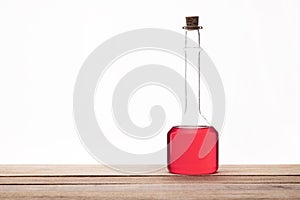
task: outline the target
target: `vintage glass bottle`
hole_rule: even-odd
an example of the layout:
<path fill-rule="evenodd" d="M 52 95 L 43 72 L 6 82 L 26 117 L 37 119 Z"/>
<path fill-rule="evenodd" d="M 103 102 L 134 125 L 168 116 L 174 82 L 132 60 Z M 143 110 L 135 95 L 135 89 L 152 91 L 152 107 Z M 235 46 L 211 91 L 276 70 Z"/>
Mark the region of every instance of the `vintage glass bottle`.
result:
<path fill-rule="evenodd" d="M 218 133 L 214 127 L 210 125 L 206 118 L 202 115 L 200 105 L 200 57 L 201 53 L 200 40 L 200 32 L 201 26 L 198 26 L 198 16 L 193 16 L 191 17 L 186 17 L 186 26 L 182 27 L 185 29 L 185 49 L 184 47 L 185 55 L 185 106 L 183 116 L 183 124 L 171 128 L 167 135 L 168 145 L 168 168 L 169 172 L 177 174 L 198 175 L 215 173 L 218 169 Z M 196 85 L 190 85 L 189 82 L 190 77 L 189 74 L 194 72 L 197 71 L 198 79 Z M 198 59 L 193 63 L 197 63 L 197 70 L 194 70 L 187 64 L 190 59 Z M 193 36 L 197 41 L 199 45 L 195 46 L 189 43 L 189 38 Z M 194 91 L 197 90 L 197 98 L 195 98 Z M 194 86 L 196 89 L 192 90 Z"/>

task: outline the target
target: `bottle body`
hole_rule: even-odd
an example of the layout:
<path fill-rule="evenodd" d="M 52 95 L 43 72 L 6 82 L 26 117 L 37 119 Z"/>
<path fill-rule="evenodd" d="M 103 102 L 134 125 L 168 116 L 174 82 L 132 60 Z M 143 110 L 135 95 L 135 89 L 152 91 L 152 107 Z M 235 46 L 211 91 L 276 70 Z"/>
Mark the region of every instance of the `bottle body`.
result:
<path fill-rule="evenodd" d="M 172 173 L 179 174 L 196 175 L 216 173 L 218 169 L 218 134 L 216 130 L 211 126 L 174 126 L 168 133 L 168 170 Z"/>

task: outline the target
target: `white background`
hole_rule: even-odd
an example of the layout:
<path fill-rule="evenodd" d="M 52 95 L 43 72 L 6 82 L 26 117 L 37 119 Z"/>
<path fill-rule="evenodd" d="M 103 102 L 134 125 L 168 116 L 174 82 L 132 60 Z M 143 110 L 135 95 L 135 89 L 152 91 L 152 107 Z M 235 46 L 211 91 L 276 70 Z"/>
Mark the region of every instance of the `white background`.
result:
<path fill-rule="evenodd" d="M 224 84 L 226 97 L 226 120 L 220 141 L 220 164 L 239 163 L 300 163 L 300 126 L 300 94 L 299 90 L 300 82 L 299 74 L 300 70 L 299 50 L 300 44 L 300 0 L 264 0 L 242 1 L 238 0 L 222 1 L 211 0 L 183 1 L 160 0 L 142 1 L 138 0 L 130 1 L 113 0 L 107 1 L 52 1 L 29 0 L 25 1 L 1 0 L 0 7 L 0 163 L 97 163 L 88 153 L 82 145 L 75 129 L 72 110 L 72 97 L 75 80 L 82 64 L 89 54 L 101 43 L 113 36 L 126 31 L 141 28 L 163 28 L 181 32 L 185 15 L 199 15 L 201 24 L 205 27 L 202 36 L 202 45 L 216 65 Z M 132 118 L 137 119 L 132 112 Z"/>

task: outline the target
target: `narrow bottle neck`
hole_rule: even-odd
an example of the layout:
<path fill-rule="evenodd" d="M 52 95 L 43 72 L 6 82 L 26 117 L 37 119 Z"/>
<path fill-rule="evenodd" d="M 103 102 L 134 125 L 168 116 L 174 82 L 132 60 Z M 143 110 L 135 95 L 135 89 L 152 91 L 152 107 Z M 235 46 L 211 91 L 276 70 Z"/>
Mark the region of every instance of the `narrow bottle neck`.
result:
<path fill-rule="evenodd" d="M 200 87 L 200 73 L 201 69 L 200 62 L 200 55 L 201 51 L 200 42 L 200 30 L 186 30 L 185 35 L 185 45 L 184 49 L 185 59 L 185 111 L 185 115 L 189 124 L 195 125 L 195 121 L 193 118 L 196 116 L 198 119 L 197 125 L 201 125 L 206 124 L 207 120 L 205 118 L 201 113 L 201 106 L 200 102 L 201 98 Z M 197 40 L 197 43 L 193 42 Z"/>
<path fill-rule="evenodd" d="M 198 109 L 198 111 L 201 115 L 200 98 L 200 53 L 201 49 L 200 44 L 200 30 L 196 30 L 188 31 L 186 29 L 185 34 L 185 44 L 184 48 L 185 58 L 185 112 L 189 112 L 193 110 Z M 192 41 L 197 41 L 197 44 L 196 44 Z M 195 97 L 196 99 L 196 106 L 195 103 Z"/>

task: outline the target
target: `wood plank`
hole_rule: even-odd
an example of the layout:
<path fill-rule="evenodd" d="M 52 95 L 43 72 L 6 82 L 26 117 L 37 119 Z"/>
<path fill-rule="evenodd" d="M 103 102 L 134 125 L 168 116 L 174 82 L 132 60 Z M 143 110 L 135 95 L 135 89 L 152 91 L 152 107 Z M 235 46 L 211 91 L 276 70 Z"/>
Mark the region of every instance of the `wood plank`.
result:
<path fill-rule="evenodd" d="M 157 171 L 149 173 L 130 174 L 116 171 L 106 166 L 102 165 L 0 165 L 0 176 L 68 176 L 72 175 L 81 176 L 97 176 L 101 175 L 110 176 L 134 176 L 132 175 L 141 176 L 155 176 L 159 175 L 168 176 L 175 176 L 172 174 L 168 173 L 165 166 L 158 166 L 162 168 Z M 286 175 L 300 175 L 300 165 L 221 165 L 218 172 L 213 176 L 238 175 Z M 134 168 L 141 168 L 141 166 L 131 166 Z"/>
<path fill-rule="evenodd" d="M 96 185 L 119 184 L 264 184 L 300 184 L 300 176 L 169 176 L 163 177 L 165 176 L 134 177 L 124 177 L 91 176 L 83 176 L 79 177 L 73 176 L 59 176 L 31 177 L 26 176 L 24 177 L 16 176 L 18 177 L 0 177 L 0 185 Z"/>
<path fill-rule="evenodd" d="M 183 184 L 147 184 L 139 185 L 134 184 L 132 185 L 52 185 L 48 186 L 42 185 L 35 185 L 31 186 L 25 185 L 22 186 L 8 185 L 1 186 L 0 195 L 1 199 L 68 199 L 76 200 L 87 199 L 138 199 L 299 199 L 300 195 L 300 184 L 294 184 L 285 185 L 277 184 L 246 184 L 242 185 L 234 184 L 205 184 L 199 185 Z"/>
<path fill-rule="evenodd" d="M 184 199 L 300 199 L 300 165 L 225 165 L 221 166 L 218 173 L 213 175 L 193 176 L 176 175 L 168 173 L 164 166 L 159 170 L 153 173 L 133 174 L 118 172 L 102 165 L 0 165 L 0 199 L 72 199 L 76 200 L 83 199 Z M 127 166 L 133 169 L 139 166 Z"/>

